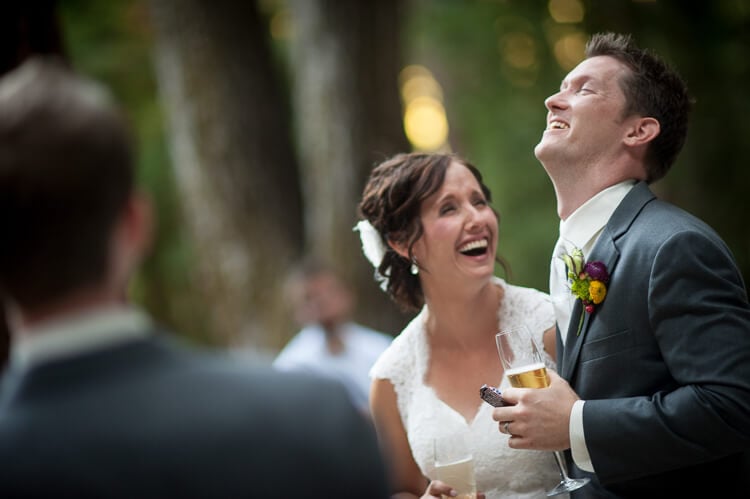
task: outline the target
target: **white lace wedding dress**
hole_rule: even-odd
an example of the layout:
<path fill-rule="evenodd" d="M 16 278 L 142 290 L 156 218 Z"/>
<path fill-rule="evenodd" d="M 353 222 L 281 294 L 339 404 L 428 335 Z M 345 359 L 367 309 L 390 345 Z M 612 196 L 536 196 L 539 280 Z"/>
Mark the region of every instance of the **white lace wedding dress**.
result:
<path fill-rule="evenodd" d="M 545 498 L 547 489 L 552 488 L 560 479 L 552 452 L 510 449 L 507 443 L 508 436 L 499 432 L 497 423 L 491 417 L 492 407 L 479 398 L 479 387 L 477 387 L 477 401 L 478 411 L 470 422 L 436 396 L 434 390 L 423 383 L 430 353 L 424 326 L 429 311 L 425 307 L 402 331 L 371 369 L 371 377 L 391 380 L 396 390 L 398 407 L 414 457 L 423 474 L 428 477 L 434 476 L 433 437 L 466 430 L 473 452 L 477 489 L 485 493 L 487 499 L 504 498 Z M 496 284 L 504 289 L 504 298 L 498 314 L 498 329 L 526 323 L 534 331 L 539 331 L 538 341 L 541 346 L 541 332 L 554 325 L 554 311 L 549 297 L 537 290 L 510 285 L 500 278 L 495 278 Z M 508 385 L 507 378 L 502 376 L 501 390 Z M 554 368 L 554 360 L 547 358 L 548 366 Z"/>

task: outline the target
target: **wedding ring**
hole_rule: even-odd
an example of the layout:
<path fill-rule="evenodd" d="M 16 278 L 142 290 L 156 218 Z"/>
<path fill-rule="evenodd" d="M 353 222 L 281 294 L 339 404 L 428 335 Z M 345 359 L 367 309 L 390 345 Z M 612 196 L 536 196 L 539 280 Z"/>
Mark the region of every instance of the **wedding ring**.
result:
<path fill-rule="evenodd" d="M 508 421 L 507 420 L 504 424 L 504 432 L 509 435 L 511 435 L 510 431 L 509 430 L 509 426 L 510 422 Z"/>

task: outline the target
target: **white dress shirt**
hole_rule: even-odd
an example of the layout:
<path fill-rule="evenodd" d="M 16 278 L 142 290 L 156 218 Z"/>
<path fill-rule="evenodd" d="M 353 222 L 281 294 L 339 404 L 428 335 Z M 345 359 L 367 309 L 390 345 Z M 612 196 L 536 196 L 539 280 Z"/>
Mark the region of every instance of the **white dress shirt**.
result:
<path fill-rule="evenodd" d="M 320 325 L 308 324 L 286 345 L 273 361 L 273 367 L 282 370 L 298 370 L 320 374 L 342 382 L 349 392 L 354 402 L 362 411 L 369 413 L 369 394 L 371 383 L 369 370 L 383 351 L 391 344 L 394 337 L 353 322 L 349 322 L 340 326 L 338 333 L 343 345 L 343 351 L 332 353 L 328 347 L 326 333 Z"/>
<path fill-rule="evenodd" d="M 570 254 L 574 247 L 583 250 L 584 261 L 597 241 L 600 234 L 617 207 L 636 182 L 631 179 L 612 186 L 598 193 L 581 206 L 565 220 L 560 221 L 560 235 L 555 247 L 552 257 L 550 275 L 550 291 L 561 336 L 564 346 L 567 337 L 568 327 L 576 297 L 571 293 L 564 264 L 560 257 L 563 252 Z M 569 427 L 572 457 L 579 468 L 591 472 L 595 472 L 586 446 L 583 425 L 583 406 L 586 401 L 580 400 L 574 404 L 571 412 Z"/>
<path fill-rule="evenodd" d="M 152 328 L 149 316 L 139 309 L 128 306 L 116 306 L 107 308 L 101 308 L 56 319 L 22 331 L 23 334 L 14 334 L 11 345 L 10 366 L 24 370 L 38 363 L 112 345 L 147 336 Z"/>

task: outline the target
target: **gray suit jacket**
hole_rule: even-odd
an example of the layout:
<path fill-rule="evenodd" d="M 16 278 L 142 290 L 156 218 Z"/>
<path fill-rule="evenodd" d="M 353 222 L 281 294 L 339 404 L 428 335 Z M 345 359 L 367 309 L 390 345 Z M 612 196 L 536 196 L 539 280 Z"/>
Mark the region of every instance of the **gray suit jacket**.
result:
<path fill-rule="evenodd" d="M 572 475 L 592 477 L 593 483 L 579 490 L 572 497 L 663 497 L 712 490 L 718 483 L 730 488 L 748 484 L 745 454 L 750 448 L 750 309 L 746 288 L 730 251 L 716 233 L 703 222 L 672 205 L 657 199 L 644 182 L 636 185 L 617 208 L 586 261 L 604 261 L 610 273 L 607 296 L 592 314 L 586 314 L 578 300 L 571 315 L 564 350 L 558 339 L 558 370 L 585 402 L 583 416 L 585 438 L 597 476 L 582 472 L 570 462 Z M 576 335 L 581 312 L 585 314 L 581 333 Z"/>
<path fill-rule="evenodd" d="M 44 364 L 22 374 L 6 371 L 0 398 L 0 498 L 213 498 L 292 497 L 296 498 L 353 497 L 386 498 L 388 494 L 385 472 L 372 425 L 353 407 L 343 387 L 331 381 L 273 371 L 270 367 L 255 367 L 217 355 L 198 352 L 162 335 Z"/>

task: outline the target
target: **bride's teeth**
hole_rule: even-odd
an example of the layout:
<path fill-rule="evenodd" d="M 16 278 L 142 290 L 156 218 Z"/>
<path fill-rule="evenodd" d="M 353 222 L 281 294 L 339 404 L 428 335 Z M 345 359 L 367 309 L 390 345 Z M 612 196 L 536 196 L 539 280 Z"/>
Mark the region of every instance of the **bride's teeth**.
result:
<path fill-rule="evenodd" d="M 464 252 L 479 248 L 486 248 L 488 244 L 487 240 L 479 240 L 470 242 L 466 244 L 459 248 L 459 252 Z"/>

